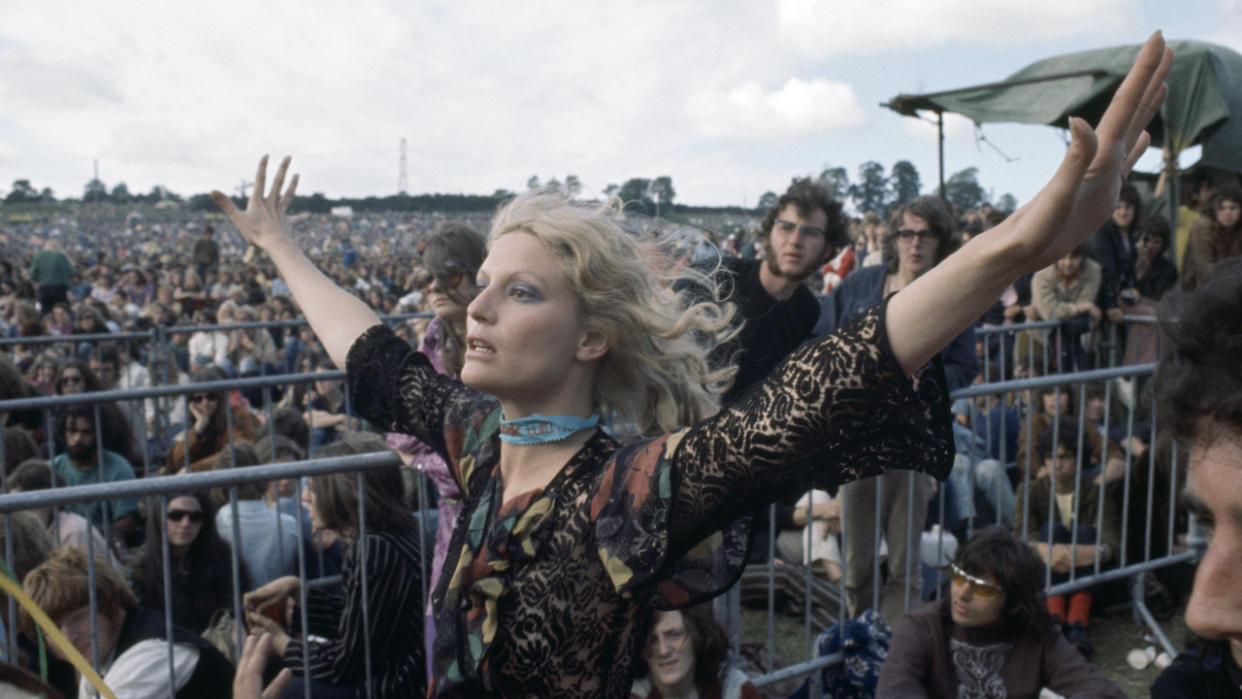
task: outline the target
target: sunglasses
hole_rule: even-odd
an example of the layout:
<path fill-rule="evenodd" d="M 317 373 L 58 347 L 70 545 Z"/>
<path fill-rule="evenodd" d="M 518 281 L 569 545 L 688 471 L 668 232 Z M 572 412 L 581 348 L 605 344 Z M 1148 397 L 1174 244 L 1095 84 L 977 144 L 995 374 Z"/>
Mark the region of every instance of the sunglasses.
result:
<path fill-rule="evenodd" d="M 955 564 L 950 564 L 950 578 L 953 584 L 960 585 L 971 584 L 973 594 L 985 599 L 997 597 L 1004 594 L 1003 589 L 999 586 L 971 575 L 967 573 Z"/>
<path fill-rule="evenodd" d="M 177 509 L 169 509 L 166 515 L 168 521 L 173 522 L 179 522 L 188 517 L 190 522 L 195 524 L 203 522 L 204 514 L 202 510 L 194 511 L 189 511 Z"/>
<path fill-rule="evenodd" d="M 931 230 L 916 231 L 908 229 L 898 230 L 896 234 L 899 239 L 908 242 L 914 240 L 917 236 L 920 240 L 931 241 L 937 238 L 935 231 Z"/>
<path fill-rule="evenodd" d="M 433 282 L 436 282 L 440 290 L 456 289 L 466 277 L 466 273 L 461 271 L 454 271 L 446 277 L 429 277 L 421 281 L 420 290 L 425 292 L 429 289 Z"/>
<path fill-rule="evenodd" d="M 80 375 L 64 375 L 60 380 L 60 384 L 84 384 L 84 377 Z"/>
<path fill-rule="evenodd" d="M 205 401 L 214 401 L 218 400 L 216 396 L 211 394 L 191 394 L 188 399 L 190 403 L 199 403 Z"/>

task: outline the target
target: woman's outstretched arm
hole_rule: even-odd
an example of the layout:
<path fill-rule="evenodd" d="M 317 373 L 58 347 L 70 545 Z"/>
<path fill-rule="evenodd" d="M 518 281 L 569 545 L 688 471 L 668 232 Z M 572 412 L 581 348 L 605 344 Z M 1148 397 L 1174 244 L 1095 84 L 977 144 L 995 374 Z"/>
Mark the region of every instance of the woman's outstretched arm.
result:
<path fill-rule="evenodd" d="M 1144 128 L 1157 113 L 1168 91 L 1164 81 L 1174 58 L 1158 32 L 1148 39 L 1094 132 L 1082 119 L 1070 118 L 1073 141 L 1056 173 L 1034 198 L 999 225 L 982 234 L 897 294 L 888 306 L 886 319 L 889 341 L 901 367 L 911 375 L 982 314 L 1017 276 L 1046 267 L 1082 242 L 1106 220 L 1117 205 L 1122 179 L 1151 142 Z"/>
<path fill-rule="evenodd" d="M 298 181 L 296 173 L 291 179 L 287 188 L 282 192 L 290 158 L 284 158 L 276 173 L 270 193 L 266 192 L 266 170 L 269 158 L 265 155 L 259 162 L 252 194 L 244 212 L 239 211 L 229 198 L 219 191 L 212 191 L 211 198 L 229 217 L 247 241 L 267 253 L 332 360 L 340 369 L 345 370 L 347 353 L 359 335 L 368 328 L 379 323 L 380 319 L 371 308 L 328 278 L 305 256 L 293 239 L 290 221 L 285 212 L 292 201 Z"/>

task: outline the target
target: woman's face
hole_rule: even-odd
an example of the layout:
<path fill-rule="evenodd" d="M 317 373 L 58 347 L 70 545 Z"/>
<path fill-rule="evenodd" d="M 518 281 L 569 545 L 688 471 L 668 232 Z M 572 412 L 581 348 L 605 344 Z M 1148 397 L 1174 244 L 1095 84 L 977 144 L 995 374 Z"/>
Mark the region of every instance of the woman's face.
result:
<path fill-rule="evenodd" d="M 36 379 L 40 383 L 45 384 L 49 384 L 55 379 L 56 365 L 50 362 L 44 362 L 39 364 Z"/>
<path fill-rule="evenodd" d="M 1054 392 L 1045 393 L 1042 398 L 1044 412 L 1049 415 L 1057 416 L 1067 414 L 1069 405 L 1069 396 L 1066 392 L 1062 391 L 1058 393 Z"/>
<path fill-rule="evenodd" d="M 305 487 L 302 492 L 302 501 L 303 505 L 307 511 L 312 527 L 312 532 L 319 532 L 324 528 L 322 519 L 319 514 L 316 507 L 316 499 L 312 487 Z M 311 479 L 312 484 L 315 479 Z"/>
<path fill-rule="evenodd" d="M 1225 229 L 1231 229 L 1237 226 L 1242 215 L 1242 205 L 1237 201 L 1226 199 L 1218 203 L 1215 211 L 1218 224 Z"/>
<path fill-rule="evenodd" d="M 1148 235 L 1144 235 L 1138 240 L 1137 247 L 1140 256 L 1149 261 L 1153 260 L 1163 252 L 1166 244 L 1166 240 L 1160 236 Z"/>
<path fill-rule="evenodd" d="M 1066 255 L 1058 260 L 1055 264 L 1060 275 L 1068 279 L 1075 279 L 1081 271 L 1083 266 L 1083 257 L 1076 256 L 1072 253 Z"/>
<path fill-rule="evenodd" d="M 474 280 L 464 273 L 458 273 L 445 280 L 432 277 L 426 291 L 426 300 L 431 311 L 444 322 L 459 323 L 465 320 L 468 304 L 478 291 Z"/>
<path fill-rule="evenodd" d="M 1112 221 L 1116 226 L 1124 231 L 1128 230 L 1135 218 L 1135 208 L 1131 203 L 1124 201 L 1119 201 L 1117 206 L 1112 216 Z"/>
<path fill-rule="evenodd" d="M 184 551 L 194 542 L 201 531 L 205 514 L 199 502 L 196 498 L 188 496 L 180 496 L 169 501 L 166 511 L 167 519 L 167 534 L 170 547 L 175 551 L 179 550 Z"/>
<path fill-rule="evenodd" d="M 968 627 L 985 627 L 993 625 L 1000 621 L 1006 601 L 1006 595 L 993 588 L 963 579 L 960 583 L 956 578 L 951 586 L 951 611 L 953 622 L 959 626 Z M 974 576 L 991 586 L 999 587 L 998 580 L 992 575 Z"/>
<path fill-rule="evenodd" d="M 643 657 L 647 664 L 653 683 L 659 687 L 679 690 L 683 693 L 692 688 L 695 668 L 695 651 L 683 615 L 679 610 L 669 612 L 657 612 L 655 624 L 649 634 L 643 652 Z"/>
<path fill-rule="evenodd" d="M 903 213 L 901 230 L 897 234 L 896 247 L 899 273 L 910 274 L 916 277 L 931 268 L 935 263 L 935 258 L 939 243 L 939 239 L 926 220 L 919 216 Z"/>
<path fill-rule="evenodd" d="M 467 343 L 461 378 L 464 383 L 502 399 L 519 400 L 536 407 L 551 401 L 575 401 L 577 397 L 566 392 L 581 390 L 581 385 L 565 380 L 569 371 L 585 362 L 592 362 L 606 354 L 607 346 L 596 333 L 586 330 L 579 318 L 578 299 L 559 268 L 552 253 L 533 235 L 513 232 L 498 239 L 479 271 L 479 295 L 469 304 L 467 320 Z"/>
<path fill-rule="evenodd" d="M 58 393 L 66 395 L 84 393 L 85 391 L 85 378 L 82 372 L 76 367 L 69 367 L 62 372 L 57 384 Z"/>
<path fill-rule="evenodd" d="M 190 394 L 187 399 L 190 405 L 203 414 L 208 418 L 212 417 L 216 413 L 219 408 L 219 396 L 213 392 Z"/>

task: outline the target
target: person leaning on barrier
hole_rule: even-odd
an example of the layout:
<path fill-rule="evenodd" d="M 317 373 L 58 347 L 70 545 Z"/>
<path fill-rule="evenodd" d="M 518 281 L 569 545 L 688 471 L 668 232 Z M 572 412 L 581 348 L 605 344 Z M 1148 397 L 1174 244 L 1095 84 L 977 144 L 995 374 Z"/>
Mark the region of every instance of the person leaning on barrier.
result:
<path fill-rule="evenodd" d="M 1186 626 L 1209 644 L 1197 652 L 1180 655 L 1153 687 L 1153 696 L 1227 696 L 1201 693 L 1203 688 L 1226 687 L 1235 692 L 1242 677 L 1242 549 L 1242 257 L 1220 262 L 1205 273 L 1192 294 L 1170 294 L 1162 311 L 1163 354 L 1154 379 L 1159 414 L 1181 449 L 1190 450 L 1182 501 L 1195 518 L 1206 545 L 1196 569 L 1194 587 L 1186 611 Z"/>
<path fill-rule="evenodd" d="M 1051 570 L 1051 581 L 1056 584 L 1070 580 L 1072 574 L 1079 578 L 1092 574 L 1097 556 L 1103 567 L 1112 562 L 1119 550 L 1120 532 L 1120 506 L 1114 492 L 1093 482 L 1086 474 L 1087 466 L 1076 464 L 1076 451 L 1079 440 L 1078 422 L 1072 418 L 1064 417 L 1042 432 L 1035 447 L 1036 457 L 1043 462 L 1046 473 L 1019 490 L 1016 507 L 1017 515 L 1015 530 L 1020 533 L 1023 528 L 1023 512 L 1029 513 L 1028 539 L 1038 555 Z M 1055 620 L 1064 625 L 1067 637 L 1086 656 L 1091 656 L 1093 649 L 1087 633 L 1092 597 L 1091 590 L 1085 589 L 1048 598 L 1048 607 Z"/>
<path fill-rule="evenodd" d="M 1035 273 L 1032 279 L 1032 299 L 1040 317 L 1047 320 L 1060 321 L 1061 325 L 1056 334 L 1060 347 L 1057 369 L 1060 373 L 1088 370 L 1086 349 L 1081 344 L 1084 335 L 1097 326 L 1103 318 L 1102 311 L 1096 304 L 1101 278 L 1100 265 L 1089 258 L 1087 245 L 1083 244 L 1068 252 L 1053 264 Z"/>
<path fill-rule="evenodd" d="M 729 640 L 725 630 L 714 617 L 710 603 L 676 611 L 660 611 L 652 609 L 645 623 L 650 629 L 642 653 L 642 662 L 636 663 L 636 679 L 630 691 L 630 699 L 673 699 L 695 697 L 726 699 L 760 699 L 761 695 L 743 671 L 728 666 Z"/>
<path fill-rule="evenodd" d="M 844 574 L 847 603 L 852 617 L 873 606 L 888 620 L 893 620 L 905 610 L 907 588 L 912 601 L 921 598 L 921 576 L 918 561 L 918 542 L 924 523 L 932 488 L 931 479 L 921 474 L 909 474 L 893 470 L 875 478 L 861 479 L 843 486 L 844 513 L 843 534 L 845 554 Z M 912 284 L 950 256 L 957 249 L 956 220 L 940 198 L 924 195 L 903 206 L 893 217 L 893 229 L 884 239 L 887 266 L 865 267 L 852 273 L 828 296 L 821 300 L 821 315 L 815 331 L 824 332 L 846 327 L 892 294 Z M 968 387 L 978 371 L 973 327 L 967 327 L 937 350 L 949 392 Z M 888 581 L 875 582 L 875 561 L 881 535 L 888 542 Z M 880 599 L 872 599 L 877 585 Z M 881 510 L 877 530 L 877 508 Z"/>
<path fill-rule="evenodd" d="M 881 669 L 877 698 L 941 697 L 1038 697 L 1044 687 L 1066 697 L 1125 697 L 1124 693 L 1076 651 L 1057 629 L 1044 606 L 1042 563 L 1020 539 L 997 527 L 977 532 L 960 550 L 950 569 L 950 595 L 901 617 L 894 629 L 888 656 Z"/>
<path fill-rule="evenodd" d="M 422 696 L 427 686 L 422 605 L 424 558 L 419 528 L 404 499 L 399 466 L 313 476 L 302 497 L 317 529 L 330 529 L 348 543 L 342 569 L 342 593 L 336 594 L 318 586 L 306 589 L 309 627 L 301 638 L 292 637 L 285 627 L 296 631 L 301 623 L 301 613 L 288 602 L 298 602 L 300 581 L 294 575 L 280 578 L 245 595 L 246 619 L 252 633 L 272 633 L 271 653 L 296 675 L 285 696 L 301 697 L 305 683 L 311 685 L 313 696 L 355 696 L 370 678 L 376 697 Z M 379 438 L 351 434 L 328 449 L 357 445 L 355 453 L 386 448 Z M 365 537 L 361 524 L 359 479 L 363 482 Z M 303 676 L 303 651 L 309 656 L 310 677 Z M 262 614 L 274 606 L 281 624 Z M 364 599 L 369 626 L 364 626 Z M 372 664 L 365 665 L 368 647 Z"/>
<path fill-rule="evenodd" d="M 63 546 L 71 545 L 87 550 L 90 545 L 96 553 L 105 553 L 113 564 L 119 565 L 119 558 L 103 537 L 99 530 L 78 513 L 70 511 L 63 506 L 50 507 L 29 510 L 40 519 L 51 534 L 56 537 L 56 544 Z M 23 461 L 8 476 L 9 493 L 41 491 L 64 486 L 64 482 L 47 461 L 35 458 Z M 88 544 L 88 538 L 94 540 Z"/>
<path fill-rule="evenodd" d="M 574 205 L 551 193 L 527 193 L 508 203 L 493 220 L 490 249 L 478 276 L 486 285 L 468 309 L 468 344 L 461 384 L 441 376 L 353 295 L 335 285 L 298 249 L 286 213 L 296 191 L 296 175 L 286 188 L 287 158 L 267 185 L 267 158 L 262 158 L 246 212 L 217 190 L 212 195 L 248 241 L 261 247 L 277 265 L 336 363 L 348 370 L 351 393 L 369 422 L 415 433 L 446 456 L 467 489 L 462 521 L 480 522 L 480 528 L 458 527 L 460 544 L 437 590 L 434 695 L 624 696 L 647 630 L 638 624 L 649 605 L 672 609 L 718 594 L 734 582 L 744 559 L 746 528 L 730 526 L 756 507 L 810 485 L 830 487 L 899 466 L 945 475 L 951 456 L 947 393 L 940 371 L 923 371 L 939 349 L 972 324 L 1014 276 L 1052 262 L 1094 230 L 1114 208 L 1121 177 L 1150 141 L 1141 129 L 1159 110 L 1173 56 L 1157 33 L 1146 43 L 1095 132 L 1081 119 L 1070 119 L 1074 140 L 1051 182 L 1030 203 L 856 322 L 797 350 L 741 403 L 717 411 L 713 395 L 727 375 L 709 371 L 695 339 L 716 334 L 728 320 L 716 307 L 690 306 L 663 291 L 659 256 L 623 231 L 607 212 Z M 633 421 L 644 438 L 625 447 L 595 426 L 601 416 Z"/>
<path fill-rule="evenodd" d="M 169 555 L 167 570 L 171 577 L 172 602 L 171 607 L 174 623 L 199 633 L 207 629 L 218 610 L 232 610 L 233 592 L 231 558 L 228 546 L 217 533 L 215 523 L 215 509 L 205 492 L 187 492 L 168 494 L 164 518 L 159 518 L 155 508 L 148 519 L 146 540 L 129 564 L 129 576 L 135 594 L 142 605 L 163 612 L 165 608 L 163 541 L 168 539 Z M 249 575 L 243 558 L 239 578 L 244 583 Z"/>
<path fill-rule="evenodd" d="M 214 466 L 216 457 L 232 443 L 251 441 L 261 433 L 261 423 L 244 403 L 225 406 L 231 393 L 226 390 L 202 390 L 186 395 L 187 414 L 184 419 L 187 428 L 171 448 L 166 459 L 165 468 L 166 473 L 176 473 L 185 470 L 192 472 L 209 470 Z M 190 383 L 221 381 L 227 378 L 223 371 L 214 366 L 192 374 Z"/>
<path fill-rule="evenodd" d="M 298 567 L 299 519 L 269 507 L 265 500 L 269 484 L 261 481 L 218 488 L 213 491 L 213 499 L 219 507 L 215 514 L 215 528 L 221 538 L 230 546 L 239 546 L 238 556 L 245 564 L 250 577 L 242 583 L 247 591 L 258 588 L 280 577 L 297 573 Z M 262 464 L 255 446 L 248 442 L 236 442 L 230 447 L 226 447 L 215 457 L 213 470 L 219 471 Z M 230 501 L 230 493 L 235 490 L 236 502 Z M 238 529 L 233 528 L 235 515 L 238 522 Z"/>
<path fill-rule="evenodd" d="M 131 480 L 135 478 L 134 470 L 126 457 L 96 445 L 97 426 L 93 407 L 86 405 L 69 405 L 56 418 L 55 431 L 57 442 L 64 445 L 64 451 L 52 458 L 51 463 L 66 485 L 71 486 Z M 118 498 L 108 500 L 68 505 L 69 509 L 84 517 L 97 527 L 109 525 L 112 536 L 120 543 L 139 530 L 140 518 L 137 500 L 130 498 Z"/>
<path fill-rule="evenodd" d="M 80 654 L 90 662 L 92 658 L 92 631 L 96 630 L 99 666 L 103 681 L 120 697 L 175 696 L 179 699 L 229 697 L 232 666 L 218 650 L 197 634 L 174 624 L 171 645 L 167 639 L 166 623 L 162 613 L 140 606 L 119 572 L 99 556 L 94 559 L 96 615 L 90 615 L 91 584 L 86 553 L 74 546 L 56 550 L 49 559 L 28 573 L 23 582 L 23 590 L 50 618 Z M 79 682 L 79 697 L 94 696 L 94 687 L 83 677 Z M 23 612 L 23 631 L 34 638 L 36 624 Z M 52 653 L 63 659 L 67 657 L 63 649 L 52 643 Z M 170 688 L 170 652 L 174 685 Z"/>

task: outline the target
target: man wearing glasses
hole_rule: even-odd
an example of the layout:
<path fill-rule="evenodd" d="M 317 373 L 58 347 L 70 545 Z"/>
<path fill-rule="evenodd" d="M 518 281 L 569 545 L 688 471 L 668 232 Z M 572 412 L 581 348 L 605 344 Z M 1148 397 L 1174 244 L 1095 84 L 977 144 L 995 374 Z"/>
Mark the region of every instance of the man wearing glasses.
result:
<path fill-rule="evenodd" d="M 921 597 L 921 568 L 917 550 L 932 489 L 932 479 L 925 474 L 892 471 L 875 478 L 862 479 L 842 487 L 845 508 L 843 535 L 845 546 L 845 588 L 850 617 L 874 607 L 892 624 L 908 606 L 917 606 Z M 893 216 L 891 229 L 882 242 L 885 263 L 853 271 L 833 292 L 820 301 L 821 311 L 814 333 L 823 334 L 842 327 L 909 284 L 957 249 L 956 220 L 940 198 L 922 195 L 904 206 Z M 973 329 L 967 329 L 940 352 L 949 391 L 970 386 L 978 371 Z M 874 580 L 875 558 L 882 536 L 887 540 L 889 574 L 887 584 Z M 877 511 L 880 528 L 876 531 Z"/>

